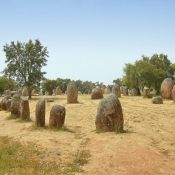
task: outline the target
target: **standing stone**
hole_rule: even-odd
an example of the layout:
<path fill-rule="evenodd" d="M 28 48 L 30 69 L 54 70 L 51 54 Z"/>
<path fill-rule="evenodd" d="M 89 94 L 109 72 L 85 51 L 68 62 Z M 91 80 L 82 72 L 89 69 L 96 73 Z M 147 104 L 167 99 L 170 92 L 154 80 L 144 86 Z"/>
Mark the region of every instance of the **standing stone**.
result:
<path fill-rule="evenodd" d="M 42 90 L 40 90 L 39 95 L 42 96 L 43 94 Z"/>
<path fill-rule="evenodd" d="M 12 98 L 11 103 L 11 114 L 17 116 L 15 117 L 20 117 L 20 112 L 19 108 L 20 104 L 20 95 L 19 94 L 15 94 Z"/>
<path fill-rule="evenodd" d="M 102 99 L 103 97 L 103 93 L 101 89 L 99 88 L 95 88 L 93 89 L 92 90 L 91 95 L 91 99 Z"/>
<path fill-rule="evenodd" d="M 45 125 L 45 100 L 46 99 L 42 98 L 37 102 L 36 106 L 35 115 L 36 121 L 36 125 L 40 127 L 44 127 Z"/>
<path fill-rule="evenodd" d="M 172 99 L 172 91 L 174 84 L 171 78 L 167 78 L 162 82 L 161 87 L 161 95 L 163 99 Z"/>
<path fill-rule="evenodd" d="M 27 88 L 23 88 L 22 92 L 22 96 L 28 96 L 28 89 Z"/>
<path fill-rule="evenodd" d="M 49 127 L 54 127 L 61 128 L 64 124 L 66 111 L 64 107 L 60 105 L 56 104 L 54 105 L 53 105 L 50 112 Z"/>
<path fill-rule="evenodd" d="M 24 120 L 29 119 L 30 119 L 30 114 L 29 103 L 28 99 L 22 96 L 21 95 L 20 108 L 19 106 L 20 114 L 20 118 Z"/>
<path fill-rule="evenodd" d="M 143 97 L 149 97 L 150 95 L 150 89 L 146 87 L 144 87 L 143 92 Z"/>
<path fill-rule="evenodd" d="M 140 95 L 140 91 L 139 88 L 135 88 L 131 89 L 131 95 L 134 96 L 139 96 Z"/>
<path fill-rule="evenodd" d="M 56 95 L 61 95 L 62 93 L 62 92 L 59 86 L 56 88 Z"/>
<path fill-rule="evenodd" d="M 110 94 L 111 92 L 111 90 L 109 86 L 107 86 L 105 90 L 105 94 Z"/>
<path fill-rule="evenodd" d="M 121 95 L 120 86 L 117 84 L 115 84 L 112 89 L 112 93 L 114 93 L 117 97 L 121 97 Z"/>
<path fill-rule="evenodd" d="M 18 91 L 19 96 L 20 95 L 22 95 L 22 91 L 24 90 L 20 89 Z"/>
<path fill-rule="evenodd" d="M 127 96 L 128 94 L 128 90 L 127 86 L 124 86 L 123 89 L 123 95 Z"/>
<path fill-rule="evenodd" d="M 32 96 L 38 93 L 36 91 L 34 88 L 31 93 Z"/>
<path fill-rule="evenodd" d="M 52 95 L 55 96 L 56 94 L 56 89 L 53 89 L 53 91 Z"/>
<path fill-rule="evenodd" d="M 11 97 L 12 97 L 16 94 L 18 94 L 18 91 L 11 91 Z"/>
<path fill-rule="evenodd" d="M 4 93 L 5 96 L 7 96 L 11 95 L 11 91 L 9 90 L 5 90 Z"/>
<path fill-rule="evenodd" d="M 172 97 L 175 103 L 175 86 L 174 84 L 172 91 Z"/>
<path fill-rule="evenodd" d="M 123 86 L 121 86 L 120 89 L 121 94 L 123 94 Z"/>
<path fill-rule="evenodd" d="M 105 93 L 106 85 L 102 85 L 101 89 L 103 94 Z"/>
<path fill-rule="evenodd" d="M 67 89 L 67 103 L 77 103 L 78 101 L 77 102 L 78 94 L 78 90 L 75 83 L 73 82 L 72 82 L 68 84 Z"/>
<path fill-rule="evenodd" d="M 11 99 L 8 99 L 6 102 L 7 106 L 7 110 L 10 111 L 11 111 Z"/>
<path fill-rule="evenodd" d="M 11 96 L 9 95 L 6 96 L 5 95 L 1 102 L 1 105 L 2 109 L 7 110 L 8 110 L 7 103 L 8 100 L 11 99 Z"/>
<path fill-rule="evenodd" d="M 118 98 L 115 94 L 112 93 L 110 94 L 101 100 L 98 107 L 96 119 L 95 123 L 96 127 L 97 130 L 101 130 L 106 132 L 110 131 L 122 132 L 123 130 L 123 125 L 124 121 L 123 116 L 122 107 Z"/>

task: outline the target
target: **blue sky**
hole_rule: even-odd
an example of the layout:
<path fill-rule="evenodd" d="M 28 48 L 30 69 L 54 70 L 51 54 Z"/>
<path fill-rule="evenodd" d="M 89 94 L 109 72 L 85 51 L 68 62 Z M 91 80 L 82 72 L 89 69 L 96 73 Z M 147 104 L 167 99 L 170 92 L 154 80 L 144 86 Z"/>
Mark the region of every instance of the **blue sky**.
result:
<path fill-rule="evenodd" d="M 49 55 L 47 66 L 42 69 L 47 72 L 46 77 L 50 79 L 63 78 L 69 78 L 73 80 L 86 80 L 94 82 L 99 81 L 107 85 L 112 83 L 114 79 L 122 78 L 123 74 L 123 68 L 126 63 L 133 63 L 137 60 L 141 59 L 142 54 L 150 57 L 154 54 L 166 54 L 171 62 L 175 64 L 175 0 L 89 0 L 32 0 L 28 1 L 24 0 L 7 0 L 1 2 L 0 20 L 1 24 L 0 31 L 0 72 L 5 68 L 5 54 L 2 47 L 6 44 L 10 44 L 13 41 L 27 42 L 31 40 L 39 39 L 43 46 L 48 47 Z"/>

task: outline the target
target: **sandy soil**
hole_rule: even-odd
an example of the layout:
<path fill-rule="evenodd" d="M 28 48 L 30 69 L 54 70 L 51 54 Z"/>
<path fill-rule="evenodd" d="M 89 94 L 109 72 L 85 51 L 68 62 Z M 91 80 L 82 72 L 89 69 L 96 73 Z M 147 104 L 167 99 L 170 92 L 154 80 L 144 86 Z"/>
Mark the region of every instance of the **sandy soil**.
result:
<path fill-rule="evenodd" d="M 113 132 L 108 132 L 99 134 L 95 132 L 95 119 L 98 105 L 101 100 L 91 100 L 89 95 L 79 95 L 78 99 L 79 103 L 77 104 L 67 104 L 66 95 L 61 95 L 57 96 L 43 96 L 42 98 L 48 99 L 49 98 L 54 99 L 54 102 L 46 102 L 46 124 L 48 124 L 51 107 L 55 104 L 63 105 L 66 109 L 65 127 L 73 132 L 63 131 L 56 131 L 45 129 L 31 130 L 31 122 L 25 123 L 19 123 L 14 120 L 6 120 L 6 117 L 11 113 L 6 111 L 0 111 L 0 136 L 11 136 L 23 142 L 34 141 L 45 156 L 43 159 L 52 162 L 57 162 L 58 165 L 63 167 L 74 160 L 78 151 L 85 150 L 89 150 L 91 155 L 87 164 L 81 167 L 85 172 L 81 174 L 92 175 L 122 175 L 126 174 L 131 175 L 175 175 L 175 105 L 172 100 L 164 100 L 164 104 L 159 105 L 151 103 L 151 99 L 147 99 L 142 97 L 123 96 L 119 99 L 123 108 L 124 122 L 124 133 L 117 134 Z M 30 105 L 31 119 L 35 122 L 35 109 L 37 101 L 42 97 L 37 96 L 30 100 Z"/>

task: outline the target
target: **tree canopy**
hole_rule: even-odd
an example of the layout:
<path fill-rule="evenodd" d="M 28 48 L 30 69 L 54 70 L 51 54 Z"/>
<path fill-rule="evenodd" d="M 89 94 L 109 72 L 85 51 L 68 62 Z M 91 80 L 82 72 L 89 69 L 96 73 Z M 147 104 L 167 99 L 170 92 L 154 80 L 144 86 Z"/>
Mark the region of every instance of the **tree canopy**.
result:
<path fill-rule="evenodd" d="M 150 87 L 148 88 L 152 87 L 156 90 L 157 94 L 160 92 L 160 88 L 162 81 L 166 78 L 174 78 L 174 73 L 175 69 L 174 64 L 172 64 L 168 58 L 168 56 L 163 54 L 157 55 L 159 54 L 152 54 L 154 55 L 150 58 L 146 56 L 142 55 L 142 59 L 138 60 L 133 64 L 129 63 L 124 65 L 126 66 L 123 69 L 124 72 L 123 83 L 131 89 L 134 88 L 142 88 L 145 86 Z"/>
<path fill-rule="evenodd" d="M 42 46 L 39 40 L 37 38 L 33 43 L 32 40 L 28 40 L 30 41 L 26 43 L 22 43 L 18 41 L 16 42 L 18 43 L 13 42 L 12 41 L 10 45 L 7 44 L 3 46 L 3 49 L 6 55 L 6 58 L 5 63 L 7 63 L 7 67 L 2 72 L 8 77 L 14 78 L 18 85 L 26 86 L 28 89 L 29 94 L 29 98 L 31 98 L 31 87 L 35 85 L 40 85 L 40 82 L 45 78 L 44 76 L 45 72 L 41 70 L 43 66 L 46 66 L 47 59 L 45 58 L 49 57 L 47 49 L 47 47 Z"/>

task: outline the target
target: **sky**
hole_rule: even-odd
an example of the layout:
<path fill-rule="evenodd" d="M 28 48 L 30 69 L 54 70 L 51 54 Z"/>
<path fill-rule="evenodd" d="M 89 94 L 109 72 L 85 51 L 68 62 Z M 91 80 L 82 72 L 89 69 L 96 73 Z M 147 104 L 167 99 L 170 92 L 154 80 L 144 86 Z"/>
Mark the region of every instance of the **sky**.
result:
<path fill-rule="evenodd" d="M 12 43 L 12 41 L 25 43 L 31 40 L 39 39 L 42 45 L 47 48 L 49 55 L 47 66 L 43 67 L 43 71 L 48 73 L 44 76 L 49 79 L 66 78 L 73 80 L 77 80 L 97 82 L 102 82 L 106 85 L 113 84 L 113 80 L 124 77 L 123 69 L 126 63 L 133 63 L 137 60 L 141 59 L 142 54 L 149 57 L 156 53 L 168 55 L 168 59 L 175 64 L 175 0 L 87 0 L 8 0 L 1 1 L 0 20 L 0 72 L 6 67 L 5 60 L 5 53 L 3 50 L 3 45 Z"/>

